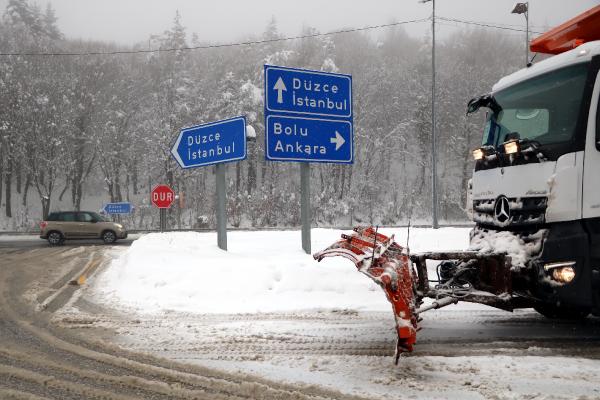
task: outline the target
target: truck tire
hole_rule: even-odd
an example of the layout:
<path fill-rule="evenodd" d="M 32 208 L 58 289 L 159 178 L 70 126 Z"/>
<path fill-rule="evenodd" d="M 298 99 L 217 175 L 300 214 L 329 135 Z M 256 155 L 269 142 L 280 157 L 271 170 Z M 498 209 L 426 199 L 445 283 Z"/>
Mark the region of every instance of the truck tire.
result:
<path fill-rule="evenodd" d="M 582 320 L 588 317 L 592 309 L 585 307 L 575 307 L 561 306 L 554 304 L 539 304 L 533 307 L 537 312 L 546 317 L 552 319 L 577 320 Z"/>

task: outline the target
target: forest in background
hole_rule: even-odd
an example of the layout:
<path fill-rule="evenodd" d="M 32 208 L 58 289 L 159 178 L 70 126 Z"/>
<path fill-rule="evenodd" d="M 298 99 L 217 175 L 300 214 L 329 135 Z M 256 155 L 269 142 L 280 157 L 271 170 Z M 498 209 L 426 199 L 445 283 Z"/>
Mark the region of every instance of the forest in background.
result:
<path fill-rule="evenodd" d="M 194 34 L 188 35 L 177 13 L 169 30 L 149 37 L 148 42 L 127 48 L 110 43 L 68 39 L 60 31 L 57 17 L 49 5 L 44 11 L 26 0 L 10 0 L 0 22 L 0 53 L 103 53 L 112 51 L 162 49 L 153 53 L 40 56 L 22 55 L 0 56 L 0 229 L 31 230 L 47 211 L 89 209 L 107 202 L 130 201 L 137 207 L 134 214 L 124 219 L 129 228 L 157 227 L 158 211 L 149 205 L 149 190 L 158 183 L 170 184 L 181 198 L 169 212 L 170 227 L 214 227 L 214 166 L 183 171 L 168 153 L 180 128 L 244 114 L 256 133 L 256 139 L 248 141 L 248 160 L 227 165 L 229 226 L 240 227 L 292 227 L 300 224 L 299 164 L 264 161 L 263 64 L 269 64 L 351 74 L 353 78 L 355 161 L 352 165 L 314 164 L 310 167 L 314 226 L 345 226 L 363 223 L 390 225 L 431 221 L 431 37 L 413 38 L 400 25 L 369 32 L 353 32 L 282 41 L 269 41 L 282 37 L 273 18 L 261 35 L 244 39 L 264 43 L 188 51 L 181 48 L 208 44 Z M 437 80 L 436 115 L 439 205 L 440 222 L 466 221 L 465 203 L 467 183 L 473 167 L 470 151 L 480 144 L 483 116 L 465 116 L 466 102 L 473 97 L 487 92 L 498 79 L 523 67 L 523 35 L 494 29 L 456 27 L 455 32 L 436 43 Z M 299 35 L 319 33 L 306 26 Z"/>

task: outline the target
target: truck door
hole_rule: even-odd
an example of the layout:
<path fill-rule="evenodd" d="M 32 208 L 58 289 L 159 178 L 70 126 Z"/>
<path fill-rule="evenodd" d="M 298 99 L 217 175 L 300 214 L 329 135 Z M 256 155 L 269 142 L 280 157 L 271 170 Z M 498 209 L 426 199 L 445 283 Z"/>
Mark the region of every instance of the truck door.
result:
<path fill-rule="evenodd" d="M 586 138 L 584 165 L 582 217 L 585 219 L 596 218 L 600 218 L 600 104 L 599 100 L 600 90 L 600 75 L 597 75 L 590 105 Z M 596 222 L 590 221 L 587 222 L 598 226 L 599 229 L 597 233 L 600 235 L 600 220 Z"/>
<path fill-rule="evenodd" d="M 589 235 L 590 262 L 593 269 L 592 273 L 596 280 L 600 274 L 598 267 L 600 267 L 600 73 L 598 73 L 595 84 L 591 101 L 586 138 L 584 165 L 583 194 L 582 213 L 584 225 Z M 596 304 L 600 304 L 600 293 L 594 294 Z"/>

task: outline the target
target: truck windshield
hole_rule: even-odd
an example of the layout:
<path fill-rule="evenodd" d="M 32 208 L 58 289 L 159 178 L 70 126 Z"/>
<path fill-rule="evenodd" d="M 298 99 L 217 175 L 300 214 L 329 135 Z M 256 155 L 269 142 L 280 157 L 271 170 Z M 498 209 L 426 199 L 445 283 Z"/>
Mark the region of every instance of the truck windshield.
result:
<path fill-rule="evenodd" d="M 511 139 L 527 139 L 537 141 L 542 145 L 559 143 L 571 141 L 575 131 L 582 101 L 589 65 L 589 61 L 557 70 L 531 79 L 502 90 L 493 95 L 497 105 L 492 112 L 488 113 L 484 130 L 483 145 L 499 146 L 504 142 Z"/>

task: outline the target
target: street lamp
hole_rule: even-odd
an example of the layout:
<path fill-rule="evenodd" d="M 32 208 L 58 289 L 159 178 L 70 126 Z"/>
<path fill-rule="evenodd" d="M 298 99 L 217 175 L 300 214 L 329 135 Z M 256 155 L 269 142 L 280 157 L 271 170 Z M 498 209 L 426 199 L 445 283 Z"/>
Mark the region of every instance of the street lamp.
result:
<path fill-rule="evenodd" d="M 431 139 L 431 151 L 432 173 L 432 226 L 434 229 L 438 229 L 437 206 L 437 183 L 436 148 L 435 112 L 435 85 L 436 81 L 435 66 L 435 0 L 420 0 L 420 3 L 432 2 L 432 82 L 431 117 L 432 130 Z"/>
<path fill-rule="evenodd" d="M 517 3 L 515 4 L 511 13 L 516 14 L 524 14 L 526 21 L 526 34 L 525 51 L 525 55 L 526 67 L 529 62 L 528 54 L 529 38 L 529 19 L 528 21 L 529 13 L 529 2 L 523 3 Z"/>

